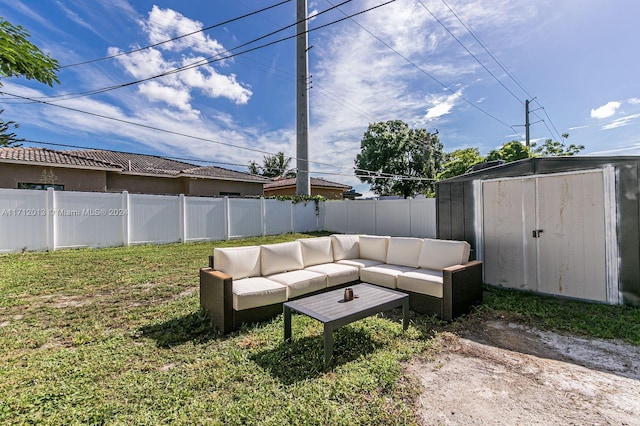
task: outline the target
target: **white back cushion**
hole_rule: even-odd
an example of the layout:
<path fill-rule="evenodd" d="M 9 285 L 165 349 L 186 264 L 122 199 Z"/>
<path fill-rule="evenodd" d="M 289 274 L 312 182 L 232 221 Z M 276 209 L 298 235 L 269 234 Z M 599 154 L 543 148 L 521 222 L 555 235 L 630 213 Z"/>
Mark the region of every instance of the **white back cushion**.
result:
<path fill-rule="evenodd" d="M 468 261 L 470 253 L 470 245 L 464 241 L 439 240 L 433 239 L 424 239 L 424 241 L 419 260 L 419 267 L 425 269 L 440 270 L 446 267 L 465 263 Z"/>
<path fill-rule="evenodd" d="M 266 276 L 283 272 L 298 270 L 304 268 L 302 257 L 301 247 L 298 240 L 293 242 L 279 243 L 260 246 L 261 267 L 263 276 Z"/>
<path fill-rule="evenodd" d="M 218 248 L 214 248 L 214 266 L 216 270 L 220 271 L 232 276 L 234 280 L 250 277 L 259 277 L 261 274 L 260 251 L 260 247 L 256 246 L 246 246 L 248 247 Z"/>
<path fill-rule="evenodd" d="M 301 247 L 304 266 L 305 268 L 310 266 L 328 263 L 332 263 L 334 261 L 332 247 L 332 242 L 330 237 L 320 237 L 318 238 L 300 239 L 299 242 Z"/>
<path fill-rule="evenodd" d="M 361 235 L 359 238 L 360 258 L 375 260 L 384 263 L 386 262 L 388 242 L 390 238 L 388 237 Z"/>
<path fill-rule="evenodd" d="M 389 264 L 418 268 L 419 262 L 418 262 L 423 244 L 423 240 L 418 238 L 413 238 L 391 237 L 388 244 L 387 256 L 386 263 Z"/>
<path fill-rule="evenodd" d="M 360 258 L 359 243 L 359 235 L 335 234 L 330 236 L 331 237 L 334 260 L 337 261 L 345 259 L 355 259 Z"/>

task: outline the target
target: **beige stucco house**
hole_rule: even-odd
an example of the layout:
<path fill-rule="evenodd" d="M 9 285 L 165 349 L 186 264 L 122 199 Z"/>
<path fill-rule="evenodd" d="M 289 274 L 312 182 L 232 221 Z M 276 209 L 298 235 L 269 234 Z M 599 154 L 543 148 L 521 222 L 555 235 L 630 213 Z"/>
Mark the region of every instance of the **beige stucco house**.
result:
<path fill-rule="evenodd" d="M 206 196 L 263 196 L 263 184 L 271 181 L 263 177 L 213 166 L 200 166 L 157 156 L 102 150 L 61 151 L 44 148 L 13 148 L 0 148 L 0 188 L 29 189 L 42 189 L 52 187 L 58 190 L 99 192 L 117 192 L 126 191 L 134 193 Z"/>

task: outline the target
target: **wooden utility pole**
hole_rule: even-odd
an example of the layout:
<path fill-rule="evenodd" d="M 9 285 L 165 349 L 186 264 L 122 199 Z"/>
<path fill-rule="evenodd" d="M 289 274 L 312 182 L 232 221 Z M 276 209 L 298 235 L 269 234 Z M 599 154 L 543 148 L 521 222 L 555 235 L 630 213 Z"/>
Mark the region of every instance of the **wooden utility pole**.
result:
<path fill-rule="evenodd" d="M 529 111 L 529 107 L 530 101 L 527 99 L 525 102 L 525 138 L 526 146 L 529 147 L 530 145 L 530 130 Z"/>
<path fill-rule="evenodd" d="M 296 64 L 297 78 L 296 101 L 297 151 L 296 153 L 297 164 L 296 195 L 310 195 L 310 188 L 308 144 L 309 113 L 308 88 L 308 39 L 307 32 L 308 28 L 307 19 L 307 0 L 297 0 L 297 27 L 296 50 Z"/>

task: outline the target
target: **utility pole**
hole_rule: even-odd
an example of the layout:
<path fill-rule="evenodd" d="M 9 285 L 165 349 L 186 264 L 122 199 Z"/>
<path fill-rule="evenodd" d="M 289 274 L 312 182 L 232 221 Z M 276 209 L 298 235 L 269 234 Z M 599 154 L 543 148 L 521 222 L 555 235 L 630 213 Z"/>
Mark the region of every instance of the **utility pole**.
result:
<path fill-rule="evenodd" d="M 310 195 L 310 188 L 308 144 L 309 113 L 308 88 L 308 47 L 307 0 L 297 0 L 297 27 L 296 50 L 296 63 L 297 77 L 296 100 L 297 154 L 296 152 L 297 162 L 296 195 Z"/>
<path fill-rule="evenodd" d="M 529 111 L 529 107 L 530 101 L 527 99 L 525 102 L 525 138 L 526 146 L 529 147 L 530 145 L 530 130 Z"/>

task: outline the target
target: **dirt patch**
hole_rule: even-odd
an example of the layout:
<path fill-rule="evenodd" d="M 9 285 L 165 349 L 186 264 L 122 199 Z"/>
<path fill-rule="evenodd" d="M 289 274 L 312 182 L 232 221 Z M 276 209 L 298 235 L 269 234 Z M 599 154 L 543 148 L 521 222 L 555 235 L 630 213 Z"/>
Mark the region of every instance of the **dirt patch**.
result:
<path fill-rule="evenodd" d="M 451 334 L 444 335 L 441 348 L 434 360 L 414 361 L 407 367 L 410 373 L 420 378 L 425 389 L 419 399 L 419 417 L 423 425 L 516 425 L 523 424 L 554 425 L 560 424 L 599 425 L 640 425 L 640 348 L 620 342 L 581 338 L 537 330 L 501 321 L 494 321 L 461 332 L 458 336 Z"/>

